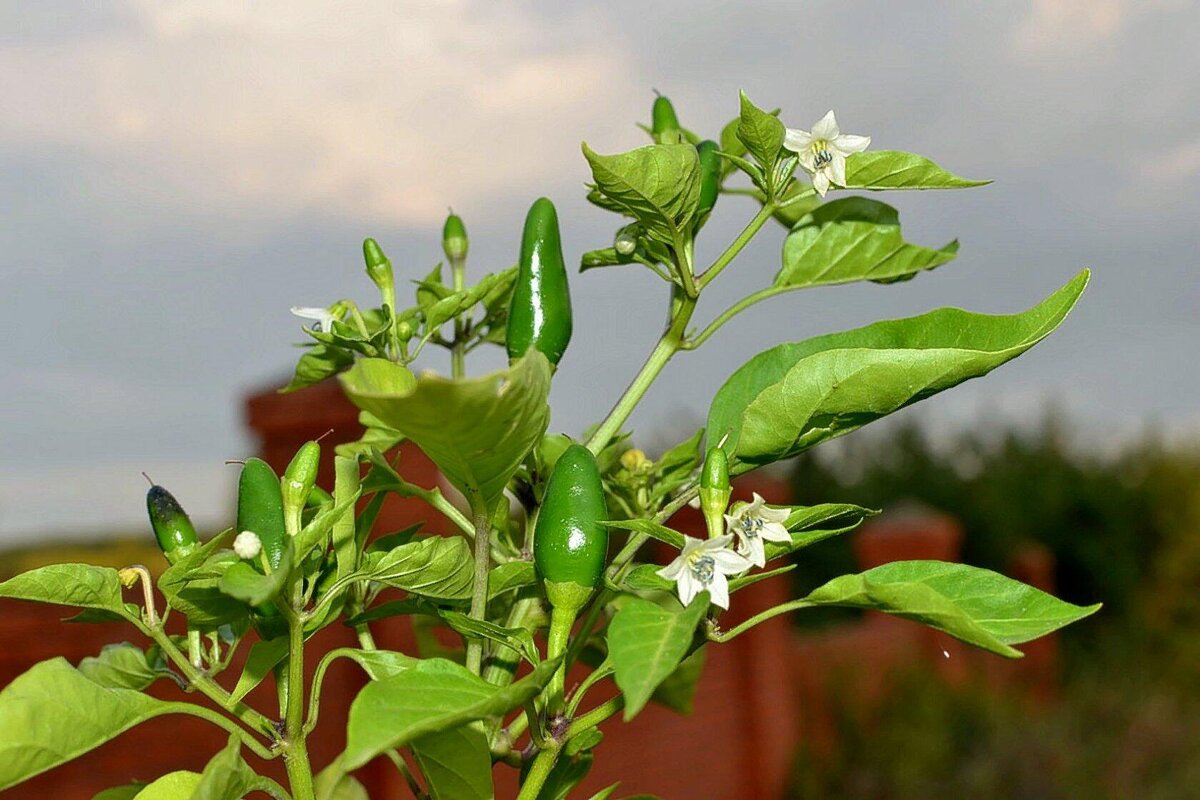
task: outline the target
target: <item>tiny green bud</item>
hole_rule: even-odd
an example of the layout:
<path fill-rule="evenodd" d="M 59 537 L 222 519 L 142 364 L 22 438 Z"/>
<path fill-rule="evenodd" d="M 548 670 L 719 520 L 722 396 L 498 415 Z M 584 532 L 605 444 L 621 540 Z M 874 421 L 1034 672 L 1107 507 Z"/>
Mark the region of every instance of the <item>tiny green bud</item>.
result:
<path fill-rule="evenodd" d="M 451 211 L 444 224 L 442 244 L 444 252 L 450 261 L 460 261 L 466 258 L 469 247 L 469 242 L 465 226 L 461 218 Z"/>
<path fill-rule="evenodd" d="M 406 320 L 398 323 L 396 329 L 396 335 L 401 342 L 408 342 L 414 334 L 414 330 L 412 324 Z"/>
<path fill-rule="evenodd" d="M 390 296 L 394 286 L 394 281 L 392 265 L 380 246 L 373 238 L 366 238 L 363 243 L 363 251 L 367 274 L 380 291 Z"/>
<path fill-rule="evenodd" d="M 700 499 L 701 509 L 705 519 L 710 539 L 723 535 L 723 515 L 727 508 L 732 493 L 730 484 L 728 458 L 722 447 L 716 446 L 708 450 L 701 474 Z"/>

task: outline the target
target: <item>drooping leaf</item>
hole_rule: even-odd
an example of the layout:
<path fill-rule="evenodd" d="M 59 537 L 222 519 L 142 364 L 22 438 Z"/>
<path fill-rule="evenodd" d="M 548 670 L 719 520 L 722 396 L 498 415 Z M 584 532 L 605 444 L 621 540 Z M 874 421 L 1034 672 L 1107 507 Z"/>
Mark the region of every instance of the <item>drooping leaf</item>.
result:
<path fill-rule="evenodd" d="M 648 237 L 671 246 L 683 240 L 696 213 L 701 176 L 696 148 L 690 144 L 657 144 L 614 155 L 597 154 L 584 143 L 583 152 L 590 165 L 597 188 L 611 204 L 640 221 Z"/>
<path fill-rule="evenodd" d="M 257 641 L 252 645 L 241 675 L 231 695 L 234 701 L 241 700 L 263 681 L 275 666 L 284 660 L 289 650 L 289 642 L 285 635 L 271 639 Z"/>
<path fill-rule="evenodd" d="M 419 738 L 411 744 L 411 748 L 425 777 L 434 800 L 492 800 L 494 793 L 492 782 L 492 763 L 488 740 L 481 723 L 476 722 Z"/>
<path fill-rule="evenodd" d="M 80 673 L 97 684 L 109 688 L 123 688 L 141 691 L 150 685 L 163 674 L 155 669 L 148 663 L 145 652 L 140 648 L 127 642 L 105 645 L 98 656 L 91 656 L 82 660 L 77 668 Z"/>
<path fill-rule="evenodd" d="M 929 159 L 908 152 L 885 150 L 868 150 L 849 156 L 846 161 L 846 188 L 885 189 L 950 189 L 967 188 L 985 185 L 991 181 L 966 179 L 945 170 Z"/>
<path fill-rule="evenodd" d="M 1085 270 L 1034 308 L 1015 315 L 980 315 L 956 309 L 940 309 L 917 317 L 881 322 L 854 330 L 778 346 L 757 355 L 735 372 L 718 391 L 710 407 L 707 429 L 712 442 L 727 436 L 726 451 L 736 458 L 735 472 L 790 457 L 820 442 L 853 431 L 863 425 L 966 380 L 983 375 L 1024 352 L 1050 334 L 1067 315 L 1086 286 L 1090 274 Z"/>
<path fill-rule="evenodd" d="M 105 687 L 83 675 L 61 657 L 39 663 L 18 677 L 0 692 L 0 791 L 79 756 L 140 723 L 172 711 L 173 705 L 130 689 Z"/>
<path fill-rule="evenodd" d="M 616 683 L 625 697 L 624 719 L 629 721 L 643 708 L 657 687 L 674 672 L 688 652 L 696 629 L 709 606 L 708 593 L 700 593 L 687 608 L 665 608 L 647 600 L 632 597 L 618 611 L 609 626 L 606 636 Z"/>
<path fill-rule="evenodd" d="M 486 504 L 495 501 L 530 449 L 539 441 L 549 421 L 548 395 L 551 375 L 550 364 L 540 352 L 534 349 L 508 367 L 477 379 L 452 380 L 431 374 L 417 379 L 407 369 L 384 359 L 362 359 L 340 378 L 346 394 L 355 404 L 416 443 L 455 486 L 469 496 L 479 495 Z"/>
<path fill-rule="evenodd" d="M 498 687 L 488 683 L 456 663 L 443 659 L 427 659 L 394 676 L 369 683 L 359 694 L 351 705 L 347 730 L 347 746 L 343 756 L 344 765 L 349 770 L 356 769 L 388 749 L 400 747 L 429 734 L 453 729 L 463 724 L 487 717 L 501 715 L 531 699 L 543 689 L 558 665 L 558 659 L 544 661 L 527 676 L 507 687 Z"/>
<path fill-rule="evenodd" d="M 776 286 L 807 287 L 867 280 L 881 282 L 889 282 L 911 278 L 921 271 L 934 268 L 953 259 L 958 249 L 957 241 L 936 250 L 905 242 L 900 231 L 898 214 L 894 208 L 868 198 L 848 197 L 822 205 L 800 220 L 785 239 L 782 266 L 774 281 Z"/>
<path fill-rule="evenodd" d="M 117 570 L 84 564 L 58 564 L 38 568 L 15 576 L 0 584 L 0 598 L 6 598 L 71 606 L 111 613 L 125 619 L 137 619 L 130 616 L 126 605 L 122 599 L 122 590 Z"/>
<path fill-rule="evenodd" d="M 484 639 L 506 647 L 525 659 L 531 664 L 536 665 L 540 659 L 531 631 L 526 628 L 508 628 L 486 620 L 473 619 L 461 612 L 450 610 L 439 610 L 439 616 L 456 632 L 468 639 Z"/>
<path fill-rule="evenodd" d="M 1039 590 L 992 571 L 961 564 L 933 561 L 902 561 L 883 565 L 859 574 L 841 576 L 814 590 L 802 602 L 812 605 L 864 608 L 877 610 L 917 621 L 996 654 L 1016 658 L 1023 655 L 1011 645 L 1030 641 L 1090 615 L 1100 608 L 1100 604 L 1083 607 L 1068 603 Z"/>
<path fill-rule="evenodd" d="M 323 344 L 314 344 L 299 358 L 293 377 L 287 386 L 280 390 L 281 393 L 291 393 L 315 384 L 340 372 L 352 365 L 354 361 L 354 355 L 349 351 L 339 347 Z"/>
<path fill-rule="evenodd" d="M 702 674 L 706 659 L 706 647 L 702 646 L 684 658 L 672 673 L 660 683 L 652 695 L 652 700 L 678 713 L 687 715 L 692 713 L 697 685 Z"/>

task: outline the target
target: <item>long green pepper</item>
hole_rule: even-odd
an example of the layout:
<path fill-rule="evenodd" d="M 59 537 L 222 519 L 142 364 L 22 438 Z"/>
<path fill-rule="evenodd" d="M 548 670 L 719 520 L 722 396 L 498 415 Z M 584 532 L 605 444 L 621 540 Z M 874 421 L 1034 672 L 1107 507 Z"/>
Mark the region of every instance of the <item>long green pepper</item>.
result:
<path fill-rule="evenodd" d="M 517 277 L 513 291 L 507 324 L 506 345 L 510 359 L 518 359 L 532 347 L 542 352 L 552 364 L 558 364 L 570 340 L 572 332 L 572 311 L 557 215 L 554 204 L 543 196 L 533 203 L 525 219 Z"/>

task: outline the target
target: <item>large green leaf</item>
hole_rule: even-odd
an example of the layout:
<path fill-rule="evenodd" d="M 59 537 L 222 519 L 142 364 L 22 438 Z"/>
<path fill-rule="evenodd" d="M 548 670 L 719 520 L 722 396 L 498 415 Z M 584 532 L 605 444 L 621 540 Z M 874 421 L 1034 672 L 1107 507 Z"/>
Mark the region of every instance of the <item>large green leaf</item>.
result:
<path fill-rule="evenodd" d="M 387 750 L 403 746 L 426 735 L 452 729 L 469 722 L 503 714 L 531 699 L 543 689 L 558 665 L 558 659 L 545 661 L 524 678 L 506 687 L 494 686 L 450 660 L 434 658 L 422 661 L 394 676 L 372 682 L 362 689 L 351 705 L 347 729 L 347 746 L 342 758 L 346 770 L 356 769 Z"/>
<path fill-rule="evenodd" d="M 1086 286 L 1090 275 L 1086 269 L 1034 308 L 1015 315 L 984 315 L 948 308 L 911 318 L 881 322 L 858 329 L 777 346 L 757 355 L 735 372 L 718 391 L 710 407 L 707 429 L 711 442 L 727 436 L 726 451 L 737 458 L 736 472 L 790 457 L 822 441 L 848 433 L 872 421 L 971 378 L 981 376 L 1029 349 L 1048 335 L 1062 322 Z"/>
<path fill-rule="evenodd" d="M 104 687 L 132 689 L 138 691 L 145 689 L 164 673 L 153 668 L 147 660 L 145 652 L 140 648 L 127 642 L 105 645 L 98 656 L 85 657 L 78 666 L 78 671 L 90 680 Z"/>
<path fill-rule="evenodd" d="M 412 743 L 411 749 L 427 781 L 433 800 L 492 800 L 494 793 L 492 778 L 492 763 L 488 739 L 481 723 L 475 722 L 450 730 L 422 737 Z"/>
<path fill-rule="evenodd" d="M 606 637 L 617 684 L 625 698 L 624 719 L 629 721 L 643 708 L 658 686 L 673 673 L 687 654 L 697 627 L 709 606 L 708 593 L 700 593 L 686 609 L 675 606 L 665 608 L 647 600 L 631 597 L 619 610 L 610 624 Z"/>
<path fill-rule="evenodd" d="M 509 367 L 479 378 L 455 381 L 431 374 L 416 379 L 407 369 L 384 359 L 363 359 L 340 377 L 345 393 L 356 405 L 415 442 L 455 486 L 469 496 L 479 495 L 488 504 L 497 498 L 529 450 L 539 441 L 549 422 L 548 396 L 551 374 L 550 364 L 540 352 L 534 349 Z"/>
<path fill-rule="evenodd" d="M 966 179 L 945 170 L 927 158 L 903 151 L 870 150 L 849 156 L 846 161 L 846 188 L 861 188 L 881 190 L 890 189 L 953 189 L 975 187 L 987 184 L 991 181 Z"/>
<path fill-rule="evenodd" d="M 963 641 L 1004 656 L 1016 658 L 1023 654 L 1011 646 L 1037 638 L 1090 615 L 1100 608 L 1100 604 L 1082 607 L 1058 599 L 1040 590 L 991 571 L 961 564 L 933 561 L 902 561 L 883 565 L 859 574 L 841 576 L 816 589 L 800 602 L 808 605 L 841 606 L 872 609 L 914 620 L 943 631 Z"/>
<path fill-rule="evenodd" d="M 584 143 L 583 152 L 590 165 L 597 188 L 609 201 L 623 212 L 639 220 L 648 236 L 665 244 L 674 245 L 684 238 L 694 217 L 698 201 L 701 176 L 696 148 L 690 144 L 657 144 L 614 155 L 602 155 L 594 152 Z"/>
<path fill-rule="evenodd" d="M 87 678 L 61 657 L 38 663 L 0 691 L 0 791 L 81 755 L 140 723 L 175 710 L 171 704 L 125 688 L 107 688 Z"/>
<path fill-rule="evenodd" d="M 466 601 L 471 598 L 473 583 L 473 557 L 470 548 L 462 537 L 430 537 L 396 547 L 383 553 L 368 553 L 358 574 L 367 579 L 422 596 L 441 600 Z"/>
<path fill-rule="evenodd" d="M 0 598 L 6 598 L 64 605 L 112 613 L 126 619 L 137 620 L 137 615 L 122 601 L 122 588 L 116 569 L 73 563 L 46 566 L 20 574 L 0 584 Z"/>
<path fill-rule="evenodd" d="M 190 800 L 201 781 L 202 777 L 199 773 L 184 770 L 180 770 L 163 776 L 146 786 L 135 796 L 135 800 Z"/>
<path fill-rule="evenodd" d="M 907 243 L 901 235 L 897 210 L 888 205 L 863 197 L 849 197 L 823 204 L 801 219 L 785 239 L 781 269 L 775 279 L 775 286 L 807 287 L 865 280 L 889 282 L 911 278 L 921 271 L 934 268 L 953 259 L 958 249 L 957 241 L 936 250 Z"/>

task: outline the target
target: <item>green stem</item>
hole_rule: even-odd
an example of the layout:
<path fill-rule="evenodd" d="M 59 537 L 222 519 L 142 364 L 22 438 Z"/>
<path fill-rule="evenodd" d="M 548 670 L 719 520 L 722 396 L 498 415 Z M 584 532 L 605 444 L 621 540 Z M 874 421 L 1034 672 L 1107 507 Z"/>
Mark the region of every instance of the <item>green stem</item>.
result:
<path fill-rule="evenodd" d="M 552 608 L 547 641 L 547 660 L 564 655 L 577 614 L 576 610 Z M 555 672 L 547 686 L 548 710 L 551 714 L 557 713 L 562 707 L 564 698 L 566 665 L 564 660 Z"/>
<path fill-rule="evenodd" d="M 587 443 L 588 449 L 597 454 L 620 429 L 651 385 L 674 354 L 682 348 L 686 328 L 695 309 L 696 299 L 686 296 L 679 298 L 675 312 L 666 331 L 635 378 Z"/>
<path fill-rule="evenodd" d="M 471 521 L 456 507 L 447 500 L 438 488 L 426 489 L 402 479 L 399 484 L 391 491 L 402 497 L 416 497 L 424 501 L 445 516 L 469 537 L 474 537 L 475 529 Z"/>
<path fill-rule="evenodd" d="M 242 744 L 259 757 L 266 760 L 274 759 L 277 755 L 248 734 L 248 732 L 229 719 L 214 711 L 188 702 L 174 702 L 169 704 L 166 713 L 179 713 L 199 718 L 211 723 L 238 737 Z"/>
<path fill-rule="evenodd" d="M 727 631 L 722 633 L 710 632 L 707 637 L 710 641 L 721 642 L 726 642 L 747 631 L 759 624 L 777 616 L 796 610 L 812 607 L 816 605 L 804 599 L 800 599 L 779 605 L 755 615 Z"/>
<path fill-rule="evenodd" d="M 289 609 L 287 614 L 289 630 L 288 689 L 287 705 L 285 718 L 286 742 L 285 759 L 291 792 L 295 800 L 315 800 L 312 771 L 306 747 L 306 735 L 304 717 L 304 676 L 303 657 L 304 641 L 302 620 Z"/>
<path fill-rule="evenodd" d="M 600 665 L 584 679 L 573 693 L 571 700 L 566 710 L 566 716 L 572 717 L 588 691 L 614 671 L 607 657 Z"/>
<path fill-rule="evenodd" d="M 476 494 L 471 499 L 474 518 L 474 582 L 469 617 L 476 620 L 484 621 L 486 614 L 488 587 L 488 575 L 491 565 L 490 532 L 490 522 L 487 504 Z M 481 674 L 482 660 L 482 640 L 478 638 L 470 638 L 467 645 L 465 666 L 476 675 Z"/>
<path fill-rule="evenodd" d="M 559 753 L 559 747 L 554 747 L 541 750 L 535 758 L 518 794 L 517 800 L 536 800 L 539 796 L 544 785 L 557 760 Z"/>
<path fill-rule="evenodd" d="M 699 333 L 692 336 L 684 344 L 682 349 L 689 350 L 695 349 L 714 334 L 721 327 L 735 316 L 750 307 L 762 301 L 781 294 L 807 287 L 799 286 L 770 286 L 751 294 L 735 303 L 719 315 Z"/>
<path fill-rule="evenodd" d="M 465 375 L 465 324 L 460 315 L 456 316 L 454 322 L 454 337 L 451 349 L 451 374 L 453 379 L 462 379 Z M 454 292 L 459 292 L 463 290 L 465 283 L 465 259 L 450 259 Z"/>
<path fill-rule="evenodd" d="M 275 800 L 291 800 L 291 798 L 284 788 L 274 781 L 265 777 L 259 776 L 253 785 L 250 791 L 260 791 L 270 796 Z"/>
<path fill-rule="evenodd" d="M 625 700 L 624 695 L 617 695 L 588 712 L 578 717 L 571 722 L 568 728 L 565 739 L 569 740 L 575 736 L 589 729 L 597 726 L 617 713 L 624 708 Z"/>
<path fill-rule="evenodd" d="M 776 209 L 775 205 L 767 202 L 728 247 L 698 279 L 698 288 L 702 290 L 717 277 L 720 273 L 741 251 L 771 218 Z"/>

